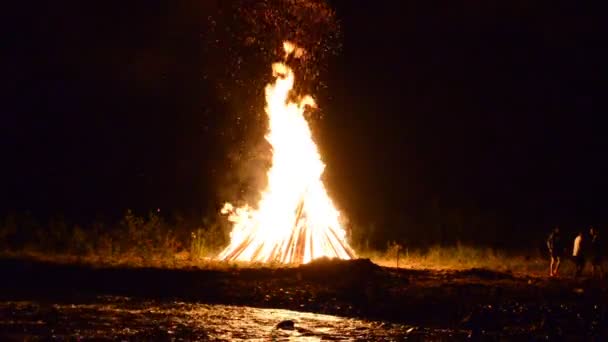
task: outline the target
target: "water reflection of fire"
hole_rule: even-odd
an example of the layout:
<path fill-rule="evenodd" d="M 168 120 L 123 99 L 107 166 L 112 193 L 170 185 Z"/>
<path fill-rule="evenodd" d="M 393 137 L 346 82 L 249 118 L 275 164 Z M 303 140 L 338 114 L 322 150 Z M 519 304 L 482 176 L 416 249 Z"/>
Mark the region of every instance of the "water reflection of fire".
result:
<path fill-rule="evenodd" d="M 284 63 L 273 63 L 272 68 L 275 82 L 267 85 L 265 90 L 266 104 L 265 110 L 269 119 L 269 130 L 265 138 L 272 145 L 272 165 L 267 173 L 268 185 L 262 193 L 256 210 L 247 206 L 236 208 L 227 202 L 222 210 L 233 224 L 229 246 L 219 254 L 219 259 L 230 260 L 262 262 L 305 263 L 320 257 L 335 257 L 343 259 L 351 259 L 356 255 L 346 241 L 345 232 L 339 221 L 339 214 L 320 179 L 325 167 L 316 145 L 313 141 L 310 128 L 304 116 L 305 106 L 316 106 L 313 97 L 305 96 L 293 103 L 289 95 L 294 83 L 295 77 L 291 68 Z M 284 42 L 285 59 L 291 55 L 298 57 L 304 52 L 289 42 Z"/>

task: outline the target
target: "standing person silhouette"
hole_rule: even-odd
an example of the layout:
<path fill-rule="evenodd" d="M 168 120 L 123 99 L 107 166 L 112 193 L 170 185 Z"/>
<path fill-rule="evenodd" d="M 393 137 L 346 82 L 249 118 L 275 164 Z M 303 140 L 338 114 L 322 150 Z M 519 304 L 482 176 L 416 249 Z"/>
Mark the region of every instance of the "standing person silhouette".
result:
<path fill-rule="evenodd" d="M 598 229 L 592 226 L 591 225 L 589 233 L 591 241 L 590 242 L 590 253 L 592 269 L 592 277 L 600 276 L 598 277 L 603 280 L 604 273 L 602 263 L 602 247 Z"/>
<path fill-rule="evenodd" d="M 559 269 L 564 250 L 564 247 L 560 232 L 559 226 L 556 226 L 550 234 L 546 242 L 549 251 L 550 257 L 550 261 L 549 276 L 554 277 L 558 276 Z"/>

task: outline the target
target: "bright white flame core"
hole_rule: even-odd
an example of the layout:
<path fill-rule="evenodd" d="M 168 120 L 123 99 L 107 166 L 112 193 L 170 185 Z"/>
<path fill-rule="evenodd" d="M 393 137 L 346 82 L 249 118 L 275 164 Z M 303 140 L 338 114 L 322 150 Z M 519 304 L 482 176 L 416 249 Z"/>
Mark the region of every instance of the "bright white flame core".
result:
<path fill-rule="evenodd" d="M 265 87 L 266 106 L 265 110 L 269 119 L 269 130 L 265 138 L 272 145 L 272 165 L 267 174 L 268 183 L 255 210 L 247 206 L 236 208 L 227 202 L 222 210 L 233 224 L 230 245 L 219 255 L 218 259 L 259 262 L 304 263 L 323 256 L 350 259 L 356 256 L 346 241 L 345 232 L 339 221 L 339 214 L 320 179 L 325 167 L 316 145 L 313 140 L 310 128 L 304 116 L 305 106 L 316 106 L 313 98 L 307 95 L 297 102 L 289 101 L 289 94 L 293 86 L 295 78 L 293 70 L 283 63 L 273 63 L 272 68 L 275 82 Z M 291 53 L 297 58 L 303 54 L 303 50 L 286 41 L 284 47 L 286 59 Z"/>

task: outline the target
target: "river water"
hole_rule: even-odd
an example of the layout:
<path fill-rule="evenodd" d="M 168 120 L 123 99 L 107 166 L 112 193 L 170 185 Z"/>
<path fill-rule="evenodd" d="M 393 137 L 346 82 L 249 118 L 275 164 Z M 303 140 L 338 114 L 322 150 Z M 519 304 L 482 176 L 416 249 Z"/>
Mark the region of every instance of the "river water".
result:
<path fill-rule="evenodd" d="M 237 306 L 151 301 L 125 297 L 109 297 L 103 296 L 87 302 L 76 303 L 48 303 L 25 301 L 0 302 L 0 340 L 49 339 L 100 340 L 167 340 L 171 341 L 194 340 L 228 341 L 247 340 L 289 340 L 308 341 L 331 340 L 386 340 L 463 338 L 466 332 L 426 329 L 404 325 L 277 309 L 265 309 Z"/>

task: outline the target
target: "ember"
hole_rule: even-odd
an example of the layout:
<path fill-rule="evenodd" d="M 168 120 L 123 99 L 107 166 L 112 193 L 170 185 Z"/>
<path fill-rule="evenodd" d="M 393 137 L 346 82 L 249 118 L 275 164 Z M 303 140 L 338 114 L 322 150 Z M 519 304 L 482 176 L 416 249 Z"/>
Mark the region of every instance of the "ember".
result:
<path fill-rule="evenodd" d="M 310 128 L 304 116 L 306 106 L 316 106 L 313 98 L 307 95 L 294 102 L 289 99 L 295 79 L 292 69 L 284 63 L 273 63 L 272 68 L 275 82 L 267 85 L 265 90 L 266 102 L 265 110 L 269 119 L 269 130 L 265 138 L 272 145 L 272 165 L 267 173 L 267 187 L 262 193 L 256 210 L 246 206 L 236 208 L 227 202 L 222 210 L 233 224 L 229 246 L 218 255 L 218 259 L 259 262 L 306 263 L 320 257 L 334 257 L 342 259 L 351 259 L 356 255 L 346 241 L 345 232 L 339 221 L 339 214 L 320 179 L 325 167 L 316 145 L 313 140 Z M 288 42 L 284 42 L 285 60 L 292 55 L 298 59 L 305 51 Z"/>

